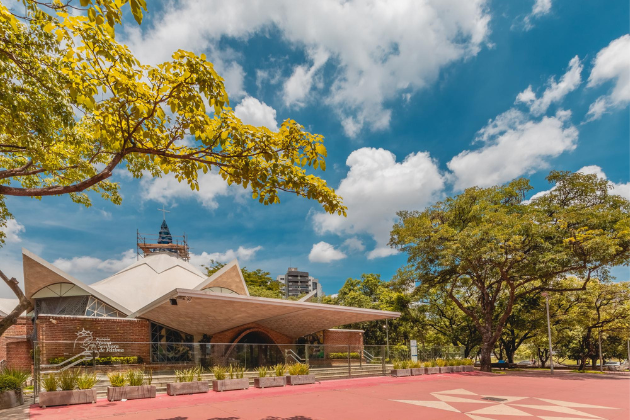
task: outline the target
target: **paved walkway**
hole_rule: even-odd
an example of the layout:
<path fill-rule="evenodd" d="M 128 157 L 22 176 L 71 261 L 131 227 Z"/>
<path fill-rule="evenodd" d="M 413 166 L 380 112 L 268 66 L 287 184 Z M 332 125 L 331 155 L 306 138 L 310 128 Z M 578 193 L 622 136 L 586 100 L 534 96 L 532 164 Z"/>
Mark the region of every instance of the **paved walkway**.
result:
<path fill-rule="evenodd" d="M 52 407 L 45 409 L 33 406 L 30 411 L 30 418 L 43 420 L 96 419 L 191 420 L 195 419 L 214 420 L 281 420 L 339 419 L 358 420 L 380 419 L 491 420 L 509 420 L 521 418 L 549 420 L 605 419 L 610 420 L 628 420 L 630 416 L 630 378 L 625 376 L 566 374 L 554 376 L 511 373 L 506 375 L 489 374 L 476 372 L 404 378 L 374 378 L 328 381 L 314 385 L 260 390 L 256 389 L 175 397 L 161 395 L 153 399 L 111 403 L 101 399 L 97 404 L 66 407 Z"/>

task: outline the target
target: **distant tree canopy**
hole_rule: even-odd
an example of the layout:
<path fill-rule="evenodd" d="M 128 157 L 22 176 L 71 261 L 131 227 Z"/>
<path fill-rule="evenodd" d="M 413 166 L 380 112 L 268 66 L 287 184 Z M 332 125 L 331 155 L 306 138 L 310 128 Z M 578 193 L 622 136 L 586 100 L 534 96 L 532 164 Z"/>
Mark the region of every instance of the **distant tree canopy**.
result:
<path fill-rule="evenodd" d="M 515 309 L 543 291 L 560 292 L 585 290 L 594 278 L 606 281 L 611 266 L 629 265 L 630 259 L 630 202 L 619 196 L 609 194 L 610 184 L 594 175 L 553 171 L 547 178 L 554 186 L 548 193 L 529 202 L 525 201 L 525 194 L 532 189 L 527 179 L 519 179 L 502 186 L 487 188 L 470 188 L 461 194 L 438 203 L 422 211 L 403 211 L 398 213 L 400 220 L 393 228 L 390 244 L 407 253 L 410 266 L 415 272 L 415 280 L 425 288 L 431 288 L 449 299 L 473 322 L 481 337 L 481 367 L 489 372 L 492 353 Z M 570 275 L 579 279 L 580 283 L 567 287 L 561 280 Z"/>
<path fill-rule="evenodd" d="M 258 269 L 251 271 L 244 267 L 241 270 L 242 274 L 251 296 L 265 297 L 270 298 L 282 299 L 283 295 L 280 290 L 280 283 L 271 278 L 270 273 Z M 211 260 L 210 265 L 204 267 L 207 276 L 210 276 L 226 265 L 226 264 L 217 261 Z"/>

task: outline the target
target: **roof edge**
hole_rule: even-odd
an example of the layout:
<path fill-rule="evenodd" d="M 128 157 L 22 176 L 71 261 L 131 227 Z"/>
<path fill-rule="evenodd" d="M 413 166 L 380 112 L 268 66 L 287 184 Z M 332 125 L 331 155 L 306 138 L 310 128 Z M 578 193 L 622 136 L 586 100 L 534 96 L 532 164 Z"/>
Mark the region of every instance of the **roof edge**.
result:
<path fill-rule="evenodd" d="M 246 296 L 250 296 L 248 288 L 243 276 L 242 271 L 239 264 L 237 259 L 234 259 L 209 277 L 198 285 L 192 290 L 196 290 L 200 291 L 207 286 L 208 286 L 215 280 L 222 276 L 226 272 L 230 269 L 236 266 L 244 289 L 246 292 Z M 243 294 L 239 296 L 244 296 Z"/>
<path fill-rule="evenodd" d="M 22 255 L 29 258 L 53 272 L 73 284 L 83 289 L 87 292 L 111 306 L 127 315 L 129 315 L 131 311 L 116 302 L 77 279 L 25 248 L 22 248 Z M 25 285 L 28 279 L 24 278 Z M 32 297 L 28 297 L 30 301 Z"/>

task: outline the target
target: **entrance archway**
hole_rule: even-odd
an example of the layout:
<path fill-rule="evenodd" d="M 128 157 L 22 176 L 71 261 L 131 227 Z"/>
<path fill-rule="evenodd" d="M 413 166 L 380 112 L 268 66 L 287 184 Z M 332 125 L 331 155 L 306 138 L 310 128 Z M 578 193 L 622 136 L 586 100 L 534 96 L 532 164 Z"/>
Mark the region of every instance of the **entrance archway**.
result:
<path fill-rule="evenodd" d="M 284 355 L 282 351 L 270 336 L 262 330 L 256 329 L 252 329 L 244 332 L 238 337 L 228 353 L 228 359 L 237 361 L 239 365 L 248 369 L 256 368 L 262 366 L 269 366 L 284 362 Z"/>

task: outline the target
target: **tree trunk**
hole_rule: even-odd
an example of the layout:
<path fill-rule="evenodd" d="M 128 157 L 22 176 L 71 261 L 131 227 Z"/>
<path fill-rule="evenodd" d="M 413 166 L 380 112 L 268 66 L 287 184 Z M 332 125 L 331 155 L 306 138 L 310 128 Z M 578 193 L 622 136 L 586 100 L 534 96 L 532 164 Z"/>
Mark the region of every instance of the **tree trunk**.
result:
<path fill-rule="evenodd" d="M 486 372 L 491 372 L 491 358 L 493 346 L 492 344 L 485 342 L 482 345 L 480 355 L 480 362 L 481 366 L 480 370 Z"/>
<path fill-rule="evenodd" d="M 2 271 L 0 271 L 0 276 L 11 289 L 18 298 L 20 303 L 5 317 L 0 322 L 0 336 L 11 326 L 17 323 L 19 317 L 24 311 L 28 312 L 33 309 L 33 305 L 24 295 L 21 289 L 19 288 L 17 280 L 14 278 L 8 279 Z"/>

